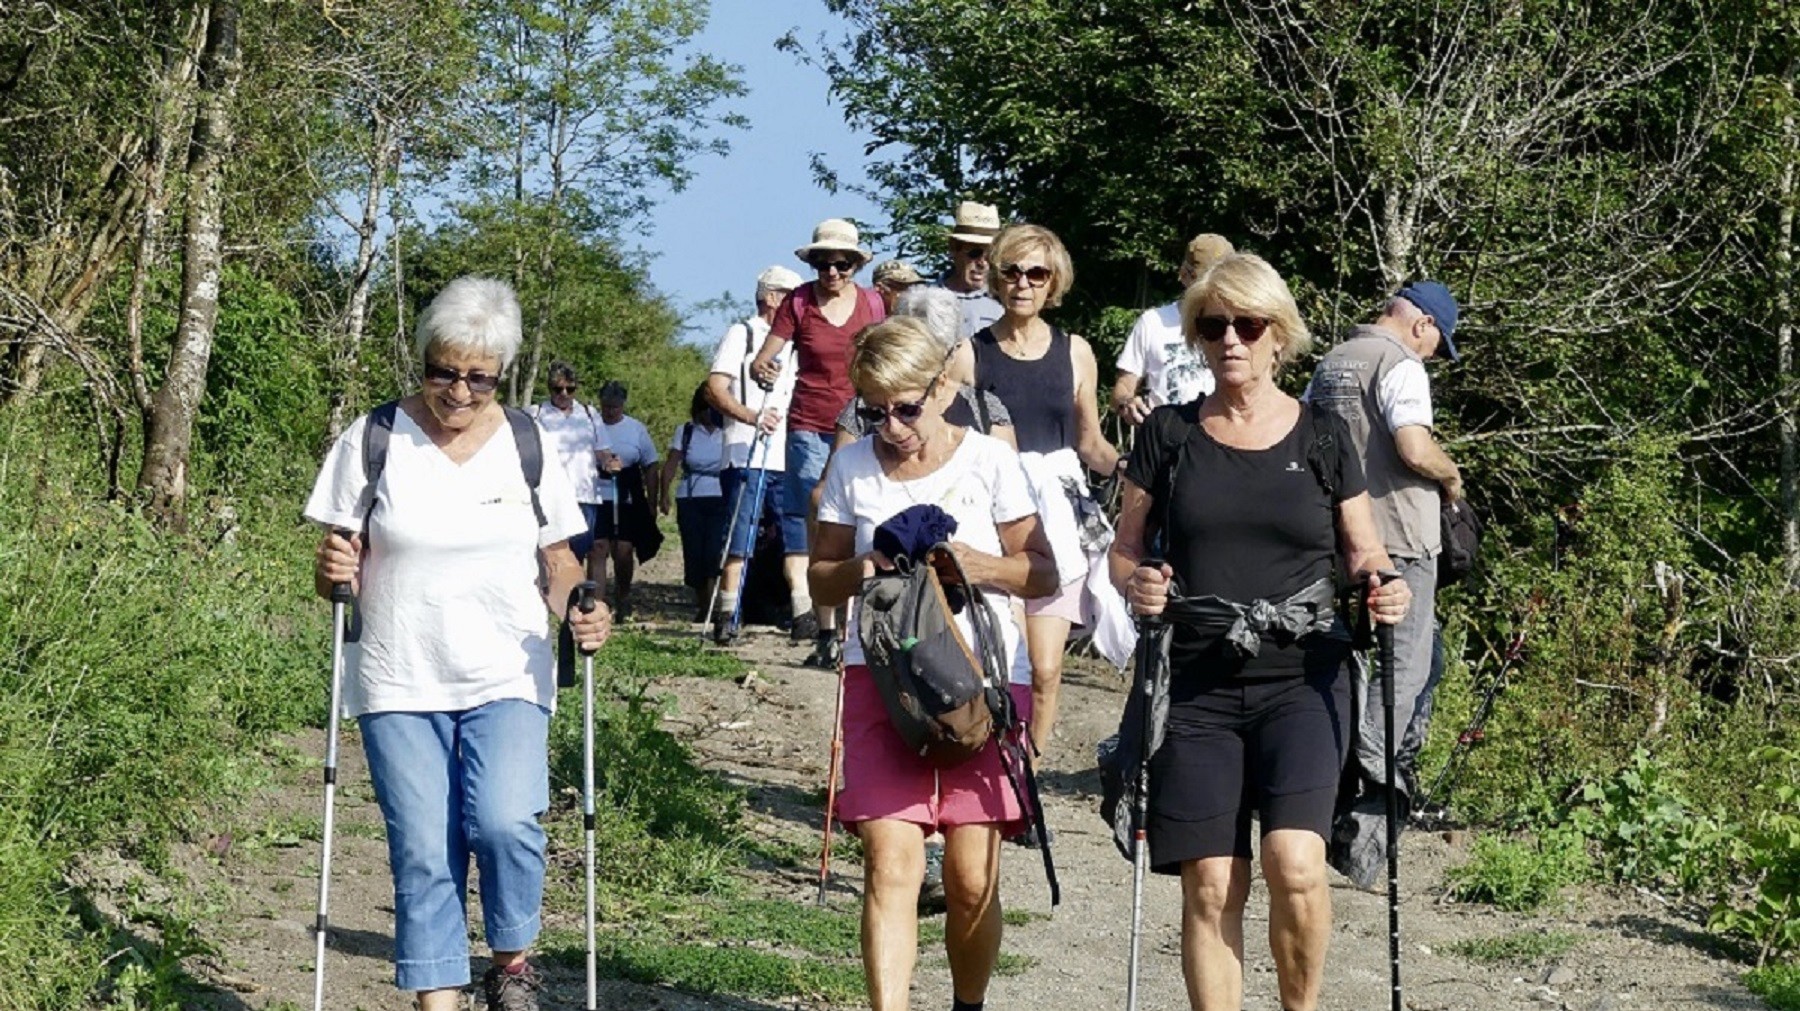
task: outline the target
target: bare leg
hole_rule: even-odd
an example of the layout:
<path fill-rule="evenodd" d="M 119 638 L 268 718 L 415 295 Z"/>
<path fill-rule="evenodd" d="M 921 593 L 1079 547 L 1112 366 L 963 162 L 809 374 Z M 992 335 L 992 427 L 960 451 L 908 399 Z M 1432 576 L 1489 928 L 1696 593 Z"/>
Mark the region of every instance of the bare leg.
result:
<path fill-rule="evenodd" d="M 611 541 L 612 557 L 616 585 L 614 599 L 615 604 L 629 601 L 635 566 L 633 547 L 629 542 L 619 540 Z"/>
<path fill-rule="evenodd" d="M 1331 904 L 1326 871 L 1326 847 L 1323 838 L 1310 831 L 1285 829 L 1271 832 L 1262 837 L 1262 869 L 1270 891 L 1269 935 L 1283 1006 L 1291 1011 L 1313 1011 L 1317 1007 L 1331 928 Z"/>
<path fill-rule="evenodd" d="M 1041 615 L 1026 618 L 1027 647 L 1032 669 L 1032 715 L 1030 726 L 1032 741 L 1037 750 L 1045 752 L 1051 738 L 1058 712 L 1064 652 L 1072 624 L 1064 618 Z"/>
<path fill-rule="evenodd" d="M 1186 862 L 1181 867 L 1183 895 L 1182 946 L 1183 971 L 1192 1011 L 1240 1011 L 1242 1004 L 1243 974 L 1243 914 L 1250 887 L 1250 860 L 1233 857 L 1215 857 Z"/>
<path fill-rule="evenodd" d="M 864 895 L 860 941 L 871 1011 L 906 1011 L 918 944 L 917 896 L 924 872 L 923 829 L 917 824 L 885 819 L 860 823 L 857 833 L 864 847 Z"/>
<path fill-rule="evenodd" d="M 454 988 L 416 992 L 416 1005 L 419 1011 L 462 1011 L 465 1005 L 461 989 Z"/>
<path fill-rule="evenodd" d="M 744 564 L 744 559 L 736 556 L 730 556 L 727 560 L 721 574 L 719 585 L 722 600 L 734 599 L 739 592 Z"/>
<path fill-rule="evenodd" d="M 601 599 L 611 602 L 612 598 L 609 592 L 607 583 L 608 565 L 613 542 L 606 540 L 596 540 L 587 558 L 588 578 L 595 582 Z"/>
<path fill-rule="evenodd" d="M 956 999 L 976 1004 L 983 1000 L 999 954 L 1003 930 L 1002 907 L 998 894 L 1000 831 L 996 824 L 956 826 L 945 831 L 944 882 L 947 907 L 945 941 Z"/>

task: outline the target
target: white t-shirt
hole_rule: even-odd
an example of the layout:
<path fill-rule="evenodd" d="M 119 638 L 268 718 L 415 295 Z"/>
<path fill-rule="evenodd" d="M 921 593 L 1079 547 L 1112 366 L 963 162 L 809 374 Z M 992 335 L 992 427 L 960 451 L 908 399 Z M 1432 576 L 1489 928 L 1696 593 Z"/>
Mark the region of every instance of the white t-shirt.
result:
<path fill-rule="evenodd" d="M 675 484 L 675 497 L 679 499 L 722 496 L 723 492 L 719 474 L 723 465 L 723 429 L 717 428 L 709 431 L 690 422 L 678 427 L 669 447 L 671 453 L 683 452 L 683 472 Z M 687 442 L 685 450 L 682 443 L 685 437 Z"/>
<path fill-rule="evenodd" d="M 1038 512 L 1017 453 L 997 439 L 969 430 L 949 460 L 928 476 L 900 482 L 883 475 L 873 438 L 864 438 L 837 452 L 828 471 L 818 511 L 818 521 L 855 527 L 855 552 L 871 551 L 876 527 L 912 505 L 936 504 L 958 520 L 958 529 L 951 539 L 992 555 L 1003 553 L 998 526 Z M 1010 595 L 989 589 L 985 594 L 1002 635 L 1007 656 L 1003 663 L 1015 685 L 1031 683 L 1030 658 L 1022 643 Z M 845 664 L 865 663 L 859 636 L 850 634 L 845 647 Z M 971 647 L 976 640 L 965 614 L 955 620 Z M 853 599 L 849 616 L 851 630 L 857 629 L 859 601 Z"/>
<path fill-rule="evenodd" d="M 618 456 L 623 467 L 628 468 L 657 462 L 659 458 L 655 445 L 645 426 L 638 420 L 627 415 L 615 424 L 603 424 L 612 452 Z M 614 480 L 603 480 L 598 482 L 599 503 L 608 503 L 612 501 L 615 484 Z"/>
<path fill-rule="evenodd" d="M 1150 396 L 1152 404 L 1185 404 L 1202 395 L 1209 395 L 1215 390 L 1215 379 L 1202 357 L 1187 346 L 1183 337 L 1178 302 L 1146 310 L 1134 324 L 1116 362 L 1117 371 L 1135 373 L 1143 379 L 1142 391 Z"/>
<path fill-rule="evenodd" d="M 768 335 L 770 327 L 759 315 L 731 325 L 721 339 L 709 372 L 730 377 L 732 396 L 755 412 L 770 407 L 780 412 L 781 422 L 774 432 L 764 438 L 754 463 L 748 460 L 751 445 L 755 437 L 756 427 L 733 419 L 727 419 L 724 432 L 732 468 L 752 466 L 779 471 L 785 469 L 786 418 L 797 375 L 792 341 L 785 342 L 775 360 L 782 369 L 774 387 L 766 392 L 748 376 L 748 367 Z"/>
<path fill-rule="evenodd" d="M 519 699 L 554 708 L 555 674 L 545 603 L 537 588 L 539 548 L 564 541 L 587 529 L 563 469 L 546 464 L 537 490 L 548 524 L 539 528 L 511 429 L 504 422 L 467 462 L 454 464 L 404 411 L 398 411 L 370 517 L 360 580 L 361 642 L 346 644 L 345 712 L 352 717 L 379 711 L 454 712 L 505 699 Z M 364 520 L 357 510 L 366 483 L 362 447 L 366 416 L 351 424 L 329 450 L 305 509 L 305 517 L 326 527 L 361 530 Z"/>
<path fill-rule="evenodd" d="M 531 407 L 530 412 L 548 437 L 546 447 L 554 451 L 573 487 L 578 501 L 585 504 L 599 502 L 597 452 L 611 449 L 598 411 L 576 400 L 572 403 L 570 412 L 563 412 L 550 401 Z"/>
<path fill-rule="evenodd" d="M 1398 432 L 1400 428 L 1415 425 L 1431 428 L 1433 423 L 1433 413 L 1428 375 L 1424 363 L 1416 358 L 1408 358 L 1391 367 L 1381 379 L 1376 391 L 1376 400 L 1390 434 Z"/>

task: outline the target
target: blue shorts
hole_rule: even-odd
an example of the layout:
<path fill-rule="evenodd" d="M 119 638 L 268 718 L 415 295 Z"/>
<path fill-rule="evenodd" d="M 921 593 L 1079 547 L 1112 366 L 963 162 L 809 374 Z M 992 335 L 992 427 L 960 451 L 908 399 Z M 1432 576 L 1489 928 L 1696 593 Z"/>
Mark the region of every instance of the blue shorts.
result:
<path fill-rule="evenodd" d="M 783 509 L 782 531 L 785 553 L 790 554 L 808 554 L 807 520 L 811 514 L 811 494 L 822 478 L 832 448 L 833 434 L 790 430 L 787 437 L 785 478 L 783 484 Z"/>
<path fill-rule="evenodd" d="M 721 474 L 723 495 L 727 510 L 737 509 L 737 517 L 730 534 L 729 557 L 741 559 L 748 558 L 754 554 L 756 534 L 765 508 L 772 511 L 777 525 L 782 524 L 784 517 L 781 489 L 783 475 L 781 471 L 730 467 Z M 740 488 L 745 488 L 741 508 L 737 503 Z"/>
<path fill-rule="evenodd" d="M 599 506 L 593 503 L 578 503 L 587 528 L 583 532 L 570 538 L 568 543 L 577 560 L 584 562 L 591 551 L 594 543 Z"/>

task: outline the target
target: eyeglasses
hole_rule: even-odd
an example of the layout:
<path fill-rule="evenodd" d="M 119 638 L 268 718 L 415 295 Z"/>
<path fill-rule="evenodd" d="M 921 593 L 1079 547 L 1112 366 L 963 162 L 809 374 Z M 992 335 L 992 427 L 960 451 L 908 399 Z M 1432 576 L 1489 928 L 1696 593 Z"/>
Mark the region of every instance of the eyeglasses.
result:
<path fill-rule="evenodd" d="M 815 270 L 821 273 L 832 271 L 842 274 L 853 274 L 857 266 L 857 262 L 850 260 L 815 260 L 810 261 Z"/>
<path fill-rule="evenodd" d="M 859 418 L 870 427 L 877 427 L 885 423 L 890 416 L 909 427 L 913 426 L 923 415 L 926 403 L 930 399 L 937 383 L 941 377 L 941 373 L 927 385 L 924 396 L 916 401 L 893 404 L 883 407 L 863 403 L 858 406 L 856 412 Z"/>
<path fill-rule="evenodd" d="M 1006 264 L 1001 268 L 1000 275 L 1007 284 L 1017 284 L 1021 278 L 1026 280 L 1031 288 L 1043 288 L 1054 274 L 1049 267 L 1040 265 L 1024 268 L 1016 264 Z"/>
<path fill-rule="evenodd" d="M 549 387 L 554 394 L 573 394 L 577 389 L 577 384 L 559 385 L 553 384 Z"/>
<path fill-rule="evenodd" d="M 442 389 L 447 389 L 459 382 L 464 382 L 471 393 L 482 394 L 491 393 L 496 390 L 500 380 L 498 375 L 473 370 L 464 372 L 445 366 L 427 363 L 424 369 L 425 381 L 431 386 Z"/>
<path fill-rule="evenodd" d="M 1272 320 L 1266 318 L 1248 317 L 1199 316 L 1194 319 L 1195 332 L 1204 340 L 1214 342 L 1223 340 L 1227 329 L 1234 331 L 1241 342 L 1248 344 L 1258 341 L 1272 324 Z"/>

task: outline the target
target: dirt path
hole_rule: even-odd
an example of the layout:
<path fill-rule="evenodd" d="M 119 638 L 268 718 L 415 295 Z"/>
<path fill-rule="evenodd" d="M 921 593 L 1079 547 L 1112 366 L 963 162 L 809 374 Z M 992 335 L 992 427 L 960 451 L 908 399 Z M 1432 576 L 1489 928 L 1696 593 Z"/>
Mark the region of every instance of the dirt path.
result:
<path fill-rule="evenodd" d="M 1697 925 L 1675 917 L 1647 898 L 1588 889 L 1549 914 L 1518 916 L 1441 901 L 1444 869 L 1463 859 L 1457 847 L 1435 834 L 1409 833 L 1403 849 L 1402 919 L 1406 1002 L 1413 1011 L 1759 1009 L 1765 1006 L 1737 983 L 1738 967 L 1709 954 Z M 1124 682 L 1105 667 L 1082 663 L 1069 673 L 1058 736 L 1046 762 L 1047 807 L 1064 894 L 1061 908 L 1007 930 L 1004 951 L 1022 958 L 1023 969 L 994 981 L 989 1008 L 1105 1009 L 1123 1007 L 1130 906 L 1131 865 L 1119 857 L 1096 813 L 1098 778 L 1091 772 L 1094 744 L 1116 724 Z M 201 932 L 221 954 L 189 960 L 190 969 L 222 988 L 205 1006 L 224 1011 L 311 1006 L 311 922 L 316 885 L 316 843 L 300 843 L 294 827 L 317 818 L 316 758 L 323 736 L 297 739 L 295 754 L 230 839 L 203 840 L 181 859 Z M 757 630 L 734 648 L 756 671 L 747 684 L 679 678 L 666 685 L 678 702 L 669 720 L 715 770 L 749 791 L 750 831 L 817 847 L 819 810 L 811 798 L 824 779 L 834 693 L 832 675 L 797 666 L 806 649 L 769 630 Z M 328 963 L 332 1008 L 398 1009 L 408 1006 L 389 984 L 391 897 L 379 819 L 355 743 L 346 738 L 332 904 L 336 938 Z M 1388 1007 L 1385 894 L 1362 893 L 1333 877 L 1334 928 L 1324 1009 L 1365 1011 Z M 1144 1009 L 1185 1008 L 1178 961 L 1178 894 L 1172 880 L 1157 877 L 1148 885 Z M 1549 963 L 1486 966 L 1449 954 L 1449 944 L 1532 930 L 1558 931 L 1577 938 L 1573 949 Z M 819 1008 L 804 1001 L 760 1004 L 615 983 L 605 985 L 601 1008 Z M 1273 970 L 1264 940 L 1266 897 L 1258 880 L 1249 914 L 1245 1009 L 1279 1011 Z M 1003 856 L 1003 893 L 1009 909 L 1050 912 L 1039 854 L 1008 845 Z M 931 1010 L 949 1006 L 949 972 L 940 952 L 923 951 L 912 1006 Z M 810 870 L 769 872 L 767 890 L 811 902 L 817 881 Z M 831 904 L 856 909 L 860 869 L 841 859 L 835 863 Z M 579 974 L 555 968 L 545 1008 L 580 1007 Z M 679 564 L 670 551 L 646 573 L 649 582 L 672 583 Z M 579 910 L 546 910 L 551 925 L 574 926 Z M 655 594 L 671 606 L 645 609 L 651 621 L 674 612 L 670 588 Z M 557 873 L 580 876 L 570 854 L 556 854 Z"/>

